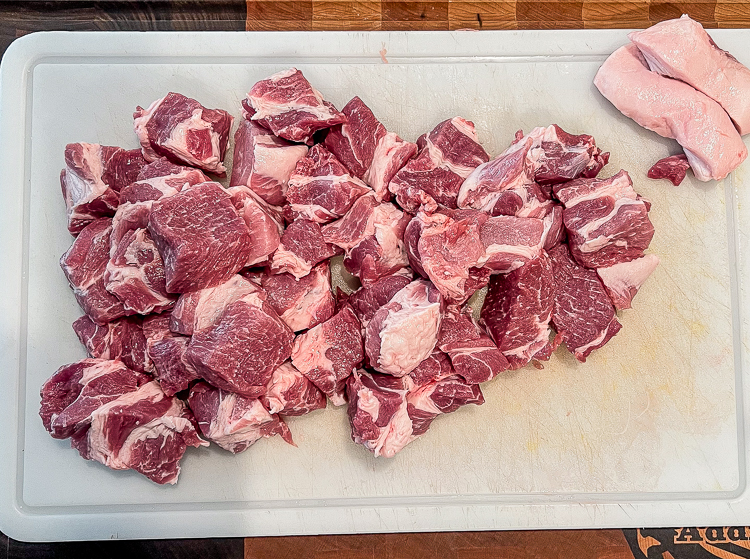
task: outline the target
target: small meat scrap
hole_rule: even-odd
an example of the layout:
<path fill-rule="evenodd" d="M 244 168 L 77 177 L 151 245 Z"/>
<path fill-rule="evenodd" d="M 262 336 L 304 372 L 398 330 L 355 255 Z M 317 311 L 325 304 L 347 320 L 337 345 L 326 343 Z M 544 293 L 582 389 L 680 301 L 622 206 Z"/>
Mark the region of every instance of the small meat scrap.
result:
<path fill-rule="evenodd" d="M 679 154 L 660 159 L 648 171 L 647 176 L 652 179 L 668 179 L 674 186 L 678 186 L 686 177 L 687 171 L 690 167 L 687 156 L 683 154 Z"/>
<path fill-rule="evenodd" d="M 260 439 L 279 435 L 289 444 L 294 444 L 288 427 L 277 415 L 269 413 L 259 399 L 246 397 L 216 388 L 204 382 L 200 382 L 192 387 L 188 399 L 188 404 L 196 419 L 201 432 L 205 437 L 222 448 L 236 454 L 245 450 Z"/>
<path fill-rule="evenodd" d="M 200 376 L 216 387 L 253 398 L 265 393 L 267 384 L 273 373 L 291 354 L 294 334 L 264 299 L 256 293 L 223 305 L 221 312 L 211 325 L 194 331 L 185 355 L 187 361 L 193 366 Z"/>
<path fill-rule="evenodd" d="M 242 118 L 234 137 L 235 141 L 230 186 L 245 186 L 267 203 L 274 206 L 280 206 L 284 204 L 289 179 L 298 161 L 308 153 L 307 146 L 293 144 L 275 136 L 265 128 L 254 122 Z"/>
<path fill-rule="evenodd" d="M 750 104 L 748 100 L 750 93 L 750 70 L 730 54 L 718 47 L 699 22 L 692 19 L 686 14 L 679 18 L 660 22 L 644 30 L 631 32 L 628 36 L 638 48 L 646 60 L 651 71 L 680 81 L 690 85 L 720 104 L 732 119 L 740 134 L 750 134 Z"/>
<path fill-rule="evenodd" d="M 104 279 L 106 289 L 120 300 L 127 311 L 144 315 L 154 312 L 161 312 L 174 306 L 177 296 L 167 292 L 164 265 L 161 257 L 147 229 L 141 228 L 126 232 L 107 264 Z"/>
<path fill-rule="evenodd" d="M 289 224 L 281 237 L 280 244 L 273 256 L 270 268 L 273 273 L 289 273 L 299 280 L 311 272 L 314 266 L 342 252 L 339 248 L 328 242 L 318 223 L 306 219 L 300 218 Z"/>
<path fill-rule="evenodd" d="M 436 344 L 441 321 L 442 297 L 436 287 L 426 280 L 415 280 L 395 294 L 390 301 L 376 312 L 366 329 L 365 350 L 371 367 L 380 372 L 398 377 L 406 376 L 431 354 Z"/>
<path fill-rule="evenodd" d="M 411 420 L 412 434 L 414 438 L 421 436 L 426 432 L 431 424 L 438 416 L 453 412 L 465 405 L 471 404 L 482 405 L 485 401 L 479 385 L 468 383 L 462 378 L 458 376 L 452 376 L 435 380 L 408 392 L 406 399 L 408 416 Z"/>
<path fill-rule="evenodd" d="M 602 153 L 601 149 L 597 147 L 593 137 L 587 134 L 574 135 L 566 132 L 555 123 L 545 128 L 539 127 L 534 129 L 527 135 L 534 140 L 529 155 L 533 163 L 533 176 L 535 181 L 542 185 L 548 185 L 564 182 L 578 178 L 594 178 L 609 161 L 609 152 Z"/>
<path fill-rule="evenodd" d="M 147 341 L 148 354 L 153 364 L 154 374 L 165 394 L 170 397 L 188 388 L 191 382 L 198 379 L 199 375 L 192 365 L 188 363 L 185 356 L 190 338 L 171 332 L 169 328 L 171 315 L 168 311 L 158 315 L 151 315 L 143 319 L 143 331 Z"/>
<path fill-rule="evenodd" d="M 443 314 L 441 326 L 438 337 L 437 347 L 448 355 L 456 374 L 463 378 L 468 384 L 477 384 L 488 381 L 501 372 L 510 368 L 509 362 L 486 333 L 474 322 L 471 316 L 471 309 L 467 308 L 463 309 L 456 305 L 449 305 Z"/>
<path fill-rule="evenodd" d="M 268 384 L 266 394 L 259 398 L 270 414 L 278 414 L 282 416 L 300 416 L 315 410 L 325 408 L 327 403 L 326 396 L 298 370 L 288 361 L 280 366 L 273 374 Z"/>
<path fill-rule="evenodd" d="M 346 251 L 344 265 L 347 270 L 358 277 L 364 285 L 368 285 L 380 278 L 391 275 L 408 266 L 408 261 L 403 241 L 404 231 L 410 219 L 409 215 L 398 209 L 395 205 L 386 202 L 382 203 L 378 202 L 374 193 L 368 193 L 358 199 L 344 217 L 323 227 L 322 232 L 326 241 Z"/>
<path fill-rule="evenodd" d="M 344 165 L 337 160 L 335 156 L 320 144 L 316 144 L 310 150 L 306 157 L 299 160 L 290 178 L 286 198 L 294 215 L 324 224 L 342 217 L 359 197 L 371 191 L 358 177 L 352 176 Z"/>
<path fill-rule="evenodd" d="M 579 361 L 584 362 L 592 351 L 603 346 L 620 330 L 621 326 L 615 315 L 615 308 L 595 270 L 584 268 L 574 261 L 566 244 L 560 244 L 549 252 L 552 264 L 554 287 L 554 304 L 552 314 L 552 322 L 557 332 L 555 345 L 563 342 Z"/>
<path fill-rule="evenodd" d="M 408 375 L 416 387 L 422 386 L 430 382 L 442 379 L 456 374 L 454 370 L 448 355 L 436 348 L 435 350 L 414 369 Z"/>
<path fill-rule="evenodd" d="M 601 66 L 594 80 L 595 86 L 617 109 L 640 125 L 666 138 L 674 138 L 682 146 L 697 179 L 703 181 L 723 179 L 747 158 L 747 149 L 729 116 L 717 102 L 683 82 L 665 77 L 649 70 L 648 64 L 636 45 L 628 44 L 616 50 Z"/>
<path fill-rule="evenodd" d="M 659 258 L 652 254 L 647 254 L 642 257 L 629 261 L 602 268 L 597 268 L 596 271 L 616 309 L 629 309 L 633 299 L 642 285 L 655 269 L 659 262 Z"/>
<path fill-rule="evenodd" d="M 457 200 L 462 184 L 477 167 L 489 160 L 489 156 L 479 143 L 473 123 L 458 117 L 440 123 L 427 135 L 423 135 L 417 142 L 420 147 L 418 155 L 397 172 L 391 181 L 388 188 L 394 194 L 399 205 L 408 212 L 415 215 L 422 205 L 425 211 L 434 211 L 438 204 L 454 210 L 457 206 Z"/>
<path fill-rule="evenodd" d="M 228 279 L 246 265 L 252 249 L 252 244 L 247 226 L 232 204 L 231 195 L 217 183 L 209 182 L 194 186 L 170 197 L 162 198 L 154 202 L 150 213 L 148 229 L 164 261 L 167 292 L 182 293 L 216 285 Z"/>
<path fill-rule="evenodd" d="M 488 284 L 490 269 L 481 270 L 486 251 L 481 235 L 482 228 L 489 217 L 485 212 L 469 210 L 457 212 L 426 214 L 421 212 L 412 220 L 407 240 L 410 247 L 410 260 L 415 266 L 419 262 L 419 267 L 440 292 L 447 302 L 456 303 L 463 303 L 477 290 Z M 414 251 L 414 238 L 418 233 L 419 237 Z"/>
<path fill-rule="evenodd" d="M 120 192 L 120 203 L 113 218 L 110 254 L 114 253 L 122 239 L 128 231 L 147 227 L 153 201 L 158 199 L 176 194 L 185 188 L 208 181 L 206 175 L 200 170 L 171 163 L 165 158 L 161 158 L 144 166 L 138 174 L 136 181 L 122 188 Z"/>
<path fill-rule="evenodd" d="M 295 339 L 292 354 L 292 364 L 330 399 L 335 406 L 344 405 L 344 384 L 355 368 L 362 362 L 364 355 L 360 323 L 350 306 L 346 305 L 337 314 L 327 321 L 312 328 Z"/>
<path fill-rule="evenodd" d="M 548 359 L 553 348 L 550 342 L 550 322 L 554 298 L 554 287 L 551 261 L 544 251 L 541 256 L 506 275 L 494 275 L 490 281 L 489 288 L 481 312 L 481 321 L 501 352 L 508 361 L 512 370 L 522 368 L 533 359 Z"/>
<path fill-rule="evenodd" d="M 141 317 L 127 317 L 118 319 L 103 325 L 98 324 L 91 320 L 88 316 L 84 315 L 75 321 L 72 326 L 79 340 L 85 346 L 89 357 L 108 360 L 120 359 L 128 368 L 141 372 L 153 372 L 153 364 L 148 354 L 147 340 L 143 330 Z"/>
<path fill-rule="evenodd" d="M 293 331 L 297 332 L 311 328 L 331 318 L 335 311 L 335 302 L 331 289 L 330 264 L 325 260 L 311 269 L 309 274 L 298 280 L 293 275 L 286 273 L 269 275 L 265 274 L 261 277 L 261 285 L 268 295 L 268 302 L 281 318 Z"/>
<path fill-rule="evenodd" d="M 61 257 L 60 264 L 79 304 L 85 313 L 95 322 L 102 325 L 133 312 L 125 309 L 121 301 L 114 295 L 106 290 L 104 278 L 109 257 L 112 218 L 99 218 L 89 224 L 82 230 L 69 249 Z"/>
<path fill-rule="evenodd" d="M 363 328 L 366 328 L 369 322 L 378 310 L 390 301 L 394 295 L 409 284 L 412 280 L 406 276 L 398 275 L 391 275 L 379 279 L 367 287 L 364 286 L 349 296 L 348 301 L 361 323 Z"/>
<path fill-rule="evenodd" d="M 195 291 L 181 295 L 169 318 L 169 328 L 174 332 L 189 336 L 196 332 L 212 326 L 216 323 L 227 306 L 239 300 L 245 300 L 252 304 L 259 304 L 267 298 L 265 291 L 257 284 L 240 275 L 234 275 L 226 281 L 216 286 Z"/>
<path fill-rule="evenodd" d="M 346 117 L 329 102 L 324 100 L 322 94 L 312 86 L 299 70 L 291 68 L 275 74 L 255 84 L 242 102 L 244 115 L 247 120 L 252 120 L 270 130 L 277 136 L 295 142 L 313 144 L 312 136 L 316 131 L 346 122 Z"/>
<path fill-rule="evenodd" d="M 65 439 L 80 431 L 88 429 L 91 421 L 91 415 L 96 409 L 126 393 L 135 391 L 141 386 L 151 380 L 149 376 L 130 369 L 121 360 L 95 359 L 85 359 L 78 362 L 60 367 L 51 378 L 46 381 L 41 389 L 41 402 L 40 415 L 46 429 L 54 438 Z"/>
<path fill-rule="evenodd" d="M 159 484 L 176 484 L 180 469 L 179 461 L 188 447 L 208 446 L 208 442 L 201 439 L 193 425 L 193 417 L 182 400 L 166 396 L 155 380 L 142 385 L 137 390 L 128 392 L 94 410 L 91 415 L 91 425 L 86 438 L 77 442 L 79 451 L 83 457 L 97 461 L 115 470 L 133 469 Z"/>
<path fill-rule="evenodd" d="M 563 217 L 571 253 L 581 265 L 591 268 L 605 267 L 641 257 L 654 236 L 654 228 L 648 216 L 650 205 L 635 192 L 629 174 L 624 170 L 607 179 L 579 179 L 554 186 L 555 195 L 565 206 Z"/>
<path fill-rule="evenodd" d="M 392 457 L 414 439 L 411 419 L 408 414 L 406 397 L 410 384 L 407 378 L 398 378 L 388 375 L 372 373 L 363 370 L 352 373 L 345 385 L 349 403 L 348 408 L 352 439 L 356 444 L 361 444 L 377 456 Z"/>
<path fill-rule="evenodd" d="M 125 150 L 119 147 L 85 143 L 75 143 L 66 145 L 65 154 L 65 168 L 61 171 L 60 178 L 63 196 L 66 204 L 68 221 L 68 231 L 75 236 L 90 222 L 101 217 L 113 216 L 118 206 L 120 190 L 135 180 L 140 170 L 146 163 L 138 150 Z"/>
<path fill-rule="evenodd" d="M 392 197 L 387 187 L 393 177 L 417 152 L 417 145 L 403 140 L 393 132 L 389 133 L 384 126 L 374 115 L 370 109 L 359 97 L 355 96 L 341 109 L 348 121 L 331 129 L 324 140 L 324 144 L 353 175 L 363 180 L 372 187 L 379 201 L 387 201 Z"/>
<path fill-rule="evenodd" d="M 252 190 L 245 186 L 234 186 L 226 190 L 232 195 L 232 202 L 247 226 L 251 241 L 251 251 L 245 266 L 257 266 L 265 264 L 278 247 L 284 230 L 281 208 L 271 206 L 258 197 Z"/>
<path fill-rule="evenodd" d="M 226 111 L 219 109 L 207 109 L 196 100 L 177 93 L 170 92 L 165 96 L 155 101 L 146 109 L 139 106 L 133 114 L 135 131 L 142 148 L 143 157 L 150 162 L 163 156 L 176 163 L 192 166 L 222 176 L 226 175 L 226 169 L 223 163 L 228 143 L 233 117 Z"/>

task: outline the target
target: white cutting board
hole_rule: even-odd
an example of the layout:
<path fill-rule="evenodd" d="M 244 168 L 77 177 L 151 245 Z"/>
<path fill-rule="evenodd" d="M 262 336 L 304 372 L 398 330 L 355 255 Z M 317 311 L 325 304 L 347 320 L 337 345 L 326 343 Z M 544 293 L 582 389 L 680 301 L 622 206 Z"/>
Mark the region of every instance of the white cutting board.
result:
<path fill-rule="evenodd" d="M 648 166 L 679 148 L 622 117 L 592 86 L 593 76 L 606 55 L 626 41 L 626 31 L 399 33 L 39 33 L 16 40 L 5 55 L 0 72 L 0 281 L 5 295 L 0 298 L 0 418 L 4 434 L 0 452 L 0 531 L 22 540 L 235 536 L 363 532 L 687 525 L 743 525 L 750 522 L 745 441 L 748 352 L 747 236 L 749 225 L 747 162 L 725 181 L 703 184 L 689 178 L 679 187 L 645 178 Z M 486 404 L 467 407 L 436 421 L 428 434 L 391 459 L 377 458 L 350 440 L 345 410 L 329 408 L 289 421 L 298 449 L 278 439 L 264 440 L 236 457 L 217 448 L 187 450 L 177 486 L 161 487 L 134 472 L 116 472 L 80 458 L 67 442 L 50 439 L 37 415 L 40 385 L 61 365 L 85 357 L 70 325 L 80 313 L 57 262 L 70 243 L 58 179 L 65 143 L 79 141 L 138 147 L 131 125 L 131 112 L 172 90 L 239 115 L 239 102 L 255 81 L 294 64 L 339 108 L 358 94 L 391 130 L 412 141 L 443 119 L 458 115 L 474 121 L 482 144 L 494 156 L 507 146 L 516 130 L 557 123 L 570 133 L 590 133 L 611 156 L 604 177 L 627 168 L 638 192 L 652 201 L 651 218 L 657 231 L 650 249 L 663 261 L 635 299 L 634 309 L 621 312 L 622 332 L 580 365 L 561 347 L 541 372 L 529 366 L 483 385 Z M 719 44 L 750 65 L 750 30 L 711 31 Z"/>

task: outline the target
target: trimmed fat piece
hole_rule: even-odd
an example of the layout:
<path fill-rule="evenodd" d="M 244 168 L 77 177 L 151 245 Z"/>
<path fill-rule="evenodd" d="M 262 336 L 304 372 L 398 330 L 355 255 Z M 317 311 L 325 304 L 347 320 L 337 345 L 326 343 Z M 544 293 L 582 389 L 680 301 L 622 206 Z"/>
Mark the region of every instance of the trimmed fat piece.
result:
<path fill-rule="evenodd" d="M 294 444 L 287 426 L 277 415 L 269 413 L 258 399 L 245 397 L 216 388 L 204 382 L 200 382 L 192 387 L 188 399 L 188 405 L 194 414 L 202 434 L 208 439 L 224 449 L 236 454 L 245 450 L 260 439 L 280 435 L 288 444 Z"/>
<path fill-rule="evenodd" d="M 267 129 L 251 121 L 242 119 L 234 136 L 235 141 L 230 187 L 241 186 L 247 187 L 268 204 L 279 206 L 284 204 L 289 179 L 298 161 L 307 155 L 308 146 L 292 144 L 271 134 Z"/>
<path fill-rule="evenodd" d="M 701 24 L 684 14 L 681 18 L 660 22 L 644 30 L 632 32 L 628 35 L 630 39 L 642 53 L 652 71 L 685 82 L 720 104 L 729 115 L 742 135 L 750 133 L 750 70 L 727 52 L 719 48 L 704 29 Z"/>
<path fill-rule="evenodd" d="M 177 93 L 170 92 L 164 97 L 155 101 L 146 109 L 139 106 L 134 113 L 134 128 L 142 147 L 143 157 L 150 162 L 164 156 L 176 163 L 186 164 L 222 176 L 227 173 L 223 163 L 233 119 L 229 113 L 220 109 L 208 109 L 195 100 Z"/>
<path fill-rule="evenodd" d="M 642 126 L 666 138 L 674 138 L 683 148 L 695 175 L 701 181 L 724 178 L 747 158 L 747 149 L 728 115 L 718 103 L 686 84 L 651 72 L 643 56 L 634 44 L 628 44 L 615 51 L 601 66 L 593 82 L 599 90 L 616 108 Z"/>
<path fill-rule="evenodd" d="M 243 103 L 244 118 L 258 123 L 272 131 L 277 136 L 295 142 L 313 144 L 312 136 L 316 131 L 346 122 L 346 117 L 329 102 L 324 100 L 322 94 L 312 86 L 299 70 L 292 68 L 272 75 L 268 78 L 257 82 L 251 89 Z"/>
<path fill-rule="evenodd" d="M 420 207 L 426 211 L 434 211 L 438 204 L 450 208 L 456 208 L 458 195 L 462 184 L 475 168 L 489 160 L 489 156 L 479 143 L 473 123 L 458 117 L 440 123 L 427 135 L 423 135 L 417 143 L 421 147 L 418 155 L 397 172 L 391 181 L 388 188 L 394 194 L 399 205 L 409 213 L 416 214 Z"/>
<path fill-rule="evenodd" d="M 290 178 L 286 198 L 293 214 L 323 224 L 337 219 L 345 214 L 359 197 L 371 191 L 359 178 L 350 175 L 347 169 L 337 160 L 335 156 L 318 143 L 311 148 L 307 156 L 299 160 Z"/>
<path fill-rule="evenodd" d="M 61 171 L 60 180 L 67 211 L 69 232 L 74 235 L 81 231 L 88 223 L 100 217 L 113 216 L 119 204 L 118 194 L 122 188 L 134 181 L 140 170 L 146 163 L 139 150 L 127 150 L 117 147 L 86 143 L 75 143 L 66 145 L 65 154 L 66 167 Z"/>
<path fill-rule="evenodd" d="M 345 306 L 329 320 L 312 328 L 295 339 L 292 354 L 292 364 L 329 398 L 335 406 L 344 405 L 344 384 L 353 371 L 362 361 L 364 356 L 360 322 L 349 305 Z"/>
<path fill-rule="evenodd" d="M 394 295 L 390 301 L 376 312 L 366 329 L 365 348 L 370 366 L 380 372 L 398 377 L 406 376 L 431 354 L 436 344 L 441 321 L 442 298 L 438 290 L 430 282 L 423 280 L 415 280 Z"/>
<path fill-rule="evenodd" d="M 634 260 L 602 268 L 597 268 L 596 271 L 616 309 L 620 310 L 631 308 L 632 300 L 645 281 L 657 267 L 659 259 L 656 255 L 647 254 L 642 257 Z"/>
<path fill-rule="evenodd" d="M 590 353 L 606 344 L 622 327 L 615 316 L 615 309 L 596 271 L 582 267 L 571 257 L 567 245 L 561 243 L 550 251 L 554 285 L 554 303 L 552 313 L 552 322 L 557 332 L 554 345 L 563 342 L 579 361 L 584 362 Z"/>

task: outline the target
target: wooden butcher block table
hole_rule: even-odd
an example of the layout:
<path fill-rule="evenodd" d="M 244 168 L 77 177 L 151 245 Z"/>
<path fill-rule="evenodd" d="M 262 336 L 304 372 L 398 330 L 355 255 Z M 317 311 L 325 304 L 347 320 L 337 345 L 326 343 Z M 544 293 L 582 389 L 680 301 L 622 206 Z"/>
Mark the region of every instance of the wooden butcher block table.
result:
<path fill-rule="evenodd" d="M 576 491 L 596 501 L 596 493 L 616 487 L 623 496 L 621 526 L 667 526 L 681 523 L 679 498 L 675 505 L 673 523 L 667 513 L 627 522 L 627 515 L 650 500 L 669 499 L 670 490 L 687 499 L 705 499 L 707 511 L 745 500 L 744 421 L 743 398 L 731 399 L 742 390 L 743 353 L 736 346 L 748 343 L 737 330 L 746 317 L 732 305 L 745 299 L 742 277 L 746 266 L 740 248 L 749 229 L 737 226 L 750 210 L 742 205 L 728 211 L 743 182 L 742 176 L 717 189 L 692 182 L 674 190 L 669 184 L 648 183 L 648 196 L 655 199 L 655 221 L 692 229 L 658 234 L 651 249 L 662 257 L 662 265 L 641 297 L 646 305 L 658 305 L 661 297 L 680 290 L 684 262 L 712 252 L 716 257 L 695 269 L 708 286 L 700 294 L 701 301 L 680 317 L 690 342 L 669 350 L 664 367 L 670 367 L 669 356 L 725 347 L 713 354 L 694 357 L 702 368 L 717 366 L 716 378 L 698 375 L 681 382 L 679 376 L 664 374 L 663 383 L 639 378 L 638 365 L 619 370 L 632 386 L 606 386 L 580 366 L 578 382 L 592 382 L 601 398 L 613 398 L 612 414 L 587 425 L 600 438 L 580 444 L 581 462 L 597 467 L 608 462 L 586 454 L 610 447 L 619 453 L 612 475 L 628 475 L 627 471 L 642 471 L 646 493 L 641 494 L 635 480 L 613 480 L 590 472 L 557 472 L 571 489 L 571 500 L 579 501 Z M 667 2 L 654 0 L 614 1 L 536 1 L 351 2 L 319 0 L 240 1 L 216 0 L 191 1 L 146 1 L 0 2 L 0 47 L 4 51 L 14 39 L 35 31 L 55 30 L 148 31 L 413 31 L 615 29 L 641 28 L 687 13 L 708 28 L 750 28 L 750 1 Z M 316 536 L 258 537 L 245 540 L 244 557 L 469 557 L 748 557 L 750 531 L 700 528 L 539 532 L 472 531 L 469 509 L 455 533 L 449 523 L 438 523 L 441 532 Z M 677 444 L 668 460 L 663 447 L 644 450 L 643 444 L 669 445 L 668 436 L 653 437 L 654 431 L 664 427 L 648 421 L 669 416 L 696 422 L 695 440 L 716 437 L 735 441 L 729 460 L 713 460 L 709 444 L 697 444 L 684 452 L 705 452 L 706 457 L 682 456 Z M 671 144 L 649 136 L 649 143 L 656 151 L 642 156 L 630 168 L 617 149 L 629 150 L 627 133 L 635 131 L 609 107 L 614 122 L 609 145 L 584 122 L 573 132 L 593 132 L 604 149 L 612 149 L 614 163 L 637 173 L 671 149 Z M 658 328 L 661 310 L 637 305 L 621 334 L 639 340 L 669 338 L 670 315 L 688 308 L 675 301 L 675 307 L 664 311 L 664 330 Z M 535 493 L 533 526 L 564 526 L 554 514 L 545 517 L 545 492 L 555 492 L 554 464 L 547 464 L 548 473 L 517 477 L 519 494 Z M 548 448 L 558 434 L 539 432 L 524 443 L 525 453 L 550 459 Z M 697 466 L 693 479 L 670 478 L 669 459 L 693 461 Z M 476 487 L 471 478 L 484 474 L 459 458 L 461 470 L 455 474 L 468 480 L 454 484 L 456 489 Z M 346 460 L 361 459 L 383 479 L 390 476 L 360 448 L 346 450 Z M 527 468 L 546 467 L 540 462 L 513 455 L 496 467 Z M 575 388 L 559 394 L 586 423 L 599 417 L 575 405 Z M 633 361 L 657 363 L 665 357 L 656 351 L 644 356 L 646 346 L 622 344 L 637 353 Z M 532 433 L 520 405 L 504 400 L 517 427 Z M 679 238 L 696 239 L 713 229 L 719 238 L 706 240 L 699 250 L 679 245 Z M 594 506 L 586 523 L 572 511 L 569 526 L 601 527 Z M 640 464 L 651 451 L 667 461 L 652 471 Z M 12 542 L 6 548 L 19 556 L 33 556 L 35 548 Z M 750 524 L 750 517 L 720 514 L 723 524 Z M 508 386 L 523 398 L 530 395 L 517 377 Z M 666 403 L 659 391 L 669 393 L 676 401 L 675 410 L 658 409 Z M 349 518 L 341 531 L 334 526 L 317 532 L 350 532 L 356 521 Z M 402 532 L 386 514 L 381 532 Z M 633 448 L 630 452 L 609 444 L 602 433 Z M 703 189 L 689 194 L 683 208 L 675 204 L 687 189 Z M 718 307 L 719 326 L 715 333 L 709 315 Z M 509 137 L 492 138 L 493 155 Z M 500 390 L 489 390 L 487 406 L 501 397 Z M 22 485 L 19 490 L 43 502 L 43 496 Z M 750 30 L 746 50 L 737 56 L 747 63 L 750 58 Z M 603 350 L 604 357 L 621 367 L 614 351 Z M 303 526 L 278 533 L 317 533 Z M 476 516 L 475 525 L 485 530 L 493 523 Z M 237 555 L 236 546 L 211 554 Z M 480 138 L 496 134 L 478 124 Z M 236 529 L 223 527 L 218 534 L 239 535 Z M 183 556 L 189 556 L 189 546 L 175 542 Z M 719 340 L 712 345 L 705 342 L 707 330 Z M 398 40 L 392 52 L 389 47 L 385 55 L 399 57 Z M 727 433 L 727 417 L 736 418 L 736 425 Z M 524 498 L 508 498 L 508 508 L 519 504 Z M 84 548 L 68 549 L 72 556 L 81 556 Z M 541 394 L 534 405 L 545 406 L 546 396 Z M 435 460 L 439 456 L 429 450 L 424 458 Z M 188 463 L 182 478 L 190 483 Z M 82 530 L 72 539 L 88 539 Z M 440 517 L 440 503 L 430 514 Z M 506 525 L 521 529 L 517 519 Z M 541 390 L 553 385 L 536 381 Z M 586 425 L 579 424 L 576 432 L 586 432 Z M 41 539 L 25 532 L 23 539 Z M 395 487 L 405 492 L 397 477 Z M 558 494 L 551 503 L 566 499 Z M 561 415 L 560 426 L 570 421 Z M 548 369 L 554 378 L 555 363 Z M 325 91 L 326 83 L 314 84 Z M 622 146 L 617 132 L 623 130 Z M 651 333 L 648 324 L 658 325 Z"/>

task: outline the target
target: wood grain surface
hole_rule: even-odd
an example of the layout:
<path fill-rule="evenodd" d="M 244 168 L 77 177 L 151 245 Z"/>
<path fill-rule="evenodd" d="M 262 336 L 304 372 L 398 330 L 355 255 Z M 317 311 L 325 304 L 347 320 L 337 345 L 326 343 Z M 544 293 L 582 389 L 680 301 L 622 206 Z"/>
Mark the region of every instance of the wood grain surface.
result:
<path fill-rule="evenodd" d="M 410 0 L 400 1 L 286 0 L 248 0 L 246 29 L 251 30 L 445 30 L 468 29 L 560 29 L 583 28 L 640 28 L 687 13 L 708 28 L 750 26 L 750 0 L 701 0 L 689 2 L 674 2 L 663 0 L 506 0 L 484 1 L 469 0 L 419 1 Z"/>

